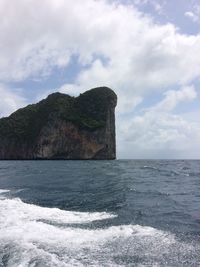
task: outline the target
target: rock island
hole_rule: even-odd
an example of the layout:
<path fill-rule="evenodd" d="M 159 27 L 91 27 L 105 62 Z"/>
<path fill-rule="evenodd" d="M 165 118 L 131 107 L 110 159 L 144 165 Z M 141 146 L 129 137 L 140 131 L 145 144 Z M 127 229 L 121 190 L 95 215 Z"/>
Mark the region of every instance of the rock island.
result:
<path fill-rule="evenodd" d="M 77 97 L 73 97 L 62 93 L 54 93 L 50 95 L 45 99 L 36 104 L 29 105 L 26 107 L 18 110 L 7 117 L 0 119 L 0 159 L 16 160 L 20 159 L 24 160 L 29 159 L 103 159 L 107 160 L 116 158 L 115 123 L 115 109 L 117 102 L 117 96 L 110 88 L 104 87 L 98 87 L 85 92 Z"/>

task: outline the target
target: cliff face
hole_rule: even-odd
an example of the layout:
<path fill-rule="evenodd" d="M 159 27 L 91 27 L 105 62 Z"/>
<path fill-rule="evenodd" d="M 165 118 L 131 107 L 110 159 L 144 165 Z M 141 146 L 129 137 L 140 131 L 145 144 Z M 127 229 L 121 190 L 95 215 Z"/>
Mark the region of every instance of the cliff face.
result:
<path fill-rule="evenodd" d="M 0 159 L 116 159 L 115 129 L 115 109 L 117 102 L 117 96 L 112 90 L 106 87 L 99 87 L 87 91 L 76 98 L 64 94 L 58 93 L 51 94 L 44 100 L 36 104 L 30 105 L 13 113 L 9 117 L 0 119 Z"/>

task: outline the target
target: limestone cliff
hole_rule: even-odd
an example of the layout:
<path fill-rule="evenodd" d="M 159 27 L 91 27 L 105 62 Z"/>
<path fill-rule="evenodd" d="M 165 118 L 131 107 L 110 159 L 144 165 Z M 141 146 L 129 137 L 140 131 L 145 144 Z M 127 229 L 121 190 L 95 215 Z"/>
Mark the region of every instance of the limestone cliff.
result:
<path fill-rule="evenodd" d="M 15 112 L 8 117 L 0 119 L 0 159 L 115 159 L 116 155 L 115 132 L 115 108 L 117 101 L 117 96 L 112 90 L 106 87 L 99 87 L 87 91 L 76 98 L 65 94 L 58 93 L 54 93 L 50 95 L 45 99 L 36 104 L 30 105 Z"/>

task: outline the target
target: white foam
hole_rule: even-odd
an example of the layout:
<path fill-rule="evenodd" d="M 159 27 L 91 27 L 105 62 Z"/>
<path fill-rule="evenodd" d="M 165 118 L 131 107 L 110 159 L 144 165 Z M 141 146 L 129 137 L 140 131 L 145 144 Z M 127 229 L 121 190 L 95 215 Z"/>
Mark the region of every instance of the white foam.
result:
<path fill-rule="evenodd" d="M 142 167 L 144 168 L 156 170 L 160 170 L 159 169 L 153 166 L 150 166 L 146 165 Z"/>
<path fill-rule="evenodd" d="M 138 266 L 179 266 L 181 260 L 185 260 L 187 254 L 196 252 L 199 256 L 200 248 L 178 242 L 173 234 L 155 229 L 151 227 L 136 225 L 130 225 L 112 226 L 107 228 L 93 229 L 86 229 L 78 227 L 79 223 L 84 223 L 109 218 L 113 218 L 114 215 L 105 212 L 87 213 L 65 211 L 53 208 L 46 208 L 24 203 L 19 199 L 4 199 L 0 201 L 0 264 L 10 267 L 48 266 L 49 267 L 82 266 L 129 266 L 125 261 L 130 260 L 132 263 L 136 261 Z M 68 223 L 78 223 L 77 227 L 71 227 Z M 62 225 L 54 224 L 56 223 L 62 223 Z"/>
<path fill-rule="evenodd" d="M 9 190 L 0 189 L 0 194 L 7 193 L 11 191 Z"/>
<path fill-rule="evenodd" d="M 50 208 L 42 207 L 35 205 L 25 203 L 19 199 L 8 199 L 4 198 L 4 199 L 0 201 L 0 223 L 7 225 L 11 225 L 14 223 L 23 221 L 44 220 L 48 221 L 53 223 L 54 222 L 62 224 L 83 223 L 88 223 L 94 221 L 108 219 L 115 217 L 116 215 L 104 212 L 95 212 L 91 213 L 87 212 L 78 212 L 61 210 L 57 208 Z"/>

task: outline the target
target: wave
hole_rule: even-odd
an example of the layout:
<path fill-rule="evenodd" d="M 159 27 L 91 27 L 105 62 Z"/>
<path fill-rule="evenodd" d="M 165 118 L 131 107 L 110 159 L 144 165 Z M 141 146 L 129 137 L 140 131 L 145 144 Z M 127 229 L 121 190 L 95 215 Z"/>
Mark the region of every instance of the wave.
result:
<path fill-rule="evenodd" d="M 5 198 L 0 200 L 0 266 L 16 267 L 18 266 L 27 267 L 31 266 L 35 267 L 46 266 L 50 267 L 81 266 L 134 266 L 150 266 L 181 266 L 195 266 L 195 262 L 200 254 L 200 247 L 196 244 L 189 244 L 178 241 L 175 236 L 171 233 L 159 230 L 151 227 L 138 225 L 124 225 L 93 229 L 78 227 L 82 223 L 89 223 L 98 220 L 111 219 L 117 215 L 104 212 L 93 212 L 95 213 L 66 211 L 54 208 L 47 208 L 25 203 L 19 199 L 9 199 Z M 73 227 L 69 224 L 76 223 L 77 227 Z M 61 225 L 54 224 L 61 223 Z"/>
<path fill-rule="evenodd" d="M 190 173 L 186 173 L 182 171 L 180 172 L 181 171 L 170 170 L 170 169 L 168 170 L 159 168 L 152 166 L 146 165 L 141 168 L 146 169 L 147 169 L 156 171 L 161 173 L 165 173 L 166 176 L 179 176 L 181 175 L 189 177 L 190 175 Z"/>
<path fill-rule="evenodd" d="M 142 167 L 145 169 L 149 169 L 156 170 L 160 171 L 158 170 L 160 169 L 153 166 L 150 166 L 146 165 Z"/>

